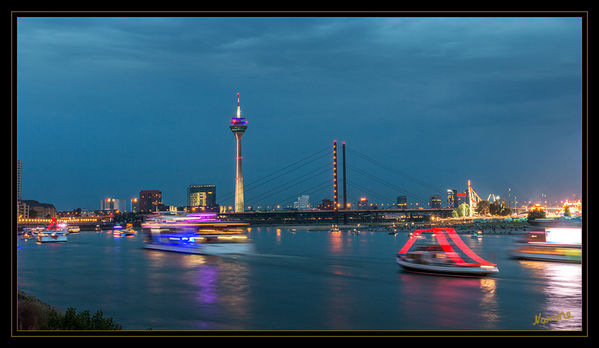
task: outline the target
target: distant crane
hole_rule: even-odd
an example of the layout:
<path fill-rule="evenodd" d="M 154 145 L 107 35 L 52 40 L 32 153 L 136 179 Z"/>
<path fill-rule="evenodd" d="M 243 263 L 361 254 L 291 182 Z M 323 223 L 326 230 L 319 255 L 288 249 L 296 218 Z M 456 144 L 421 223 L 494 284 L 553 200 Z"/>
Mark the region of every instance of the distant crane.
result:
<path fill-rule="evenodd" d="M 492 202 L 494 202 L 500 199 L 500 196 L 496 196 L 492 193 L 488 195 L 487 201 Z"/>
<path fill-rule="evenodd" d="M 473 216 L 474 210 L 475 210 L 478 203 L 482 200 L 471 186 L 471 182 L 472 181 L 468 180 L 468 195 L 470 211 L 470 216 Z"/>

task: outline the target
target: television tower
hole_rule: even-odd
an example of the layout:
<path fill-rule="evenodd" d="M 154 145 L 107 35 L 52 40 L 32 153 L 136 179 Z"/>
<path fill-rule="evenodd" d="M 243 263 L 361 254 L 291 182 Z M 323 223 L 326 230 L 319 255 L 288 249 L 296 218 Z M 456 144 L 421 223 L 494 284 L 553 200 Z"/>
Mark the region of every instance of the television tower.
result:
<path fill-rule="evenodd" d="M 241 139 L 247 127 L 247 123 L 246 119 L 241 117 L 241 113 L 239 99 L 239 93 L 237 93 L 237 97 L 238 101 L 237 106 L 237 115 L 231 119 L 230 128 L 236 139 L 236 170 L 235 193 L 235 212 L 237 213 L 244 212 L 244 198 L 243 185 L 242 162 L 242 156 Z"/>

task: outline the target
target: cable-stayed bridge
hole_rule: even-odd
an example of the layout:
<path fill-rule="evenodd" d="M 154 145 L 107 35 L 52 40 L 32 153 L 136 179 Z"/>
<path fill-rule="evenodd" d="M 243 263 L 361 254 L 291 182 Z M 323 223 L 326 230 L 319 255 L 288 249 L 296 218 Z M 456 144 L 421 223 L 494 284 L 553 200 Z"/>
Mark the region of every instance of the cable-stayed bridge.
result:
<path fill-rule="evenodd" d="M 246 211 L 242 213 L 221 213 L 223 217 L 277 223 L 288 221 L 300 222 L 357 221 L 370 221 L 399 215 L 412 219 L 420 219 L 426 216 L 446 217 L 451 215 L 452 208 L 434 208 L 428 207 L 429 196 L 425 196 L 405 187 L 409 185 L 412 187 L 419 186 L 432 193 L 442 193 L 443 190 L 419 178 L 409 175 L 387 163 L 383 163 L 349 146 L 346 157 L 346 145 L 344 142 L 342 161 L 338 161 L 336 140 L 332 147 L 326 146 L 254 181 L 246 180 L 245 189 Z M 323 201 L 319 209 L 292 209 L 294 200 L 303 195 L 308 195 L 312 198 L 317 197 Z M 404 196 L 412 203 L 412 207 L 399 207 L 395 204 L 397 196 Z M 355 203 L 360 196 L 380 203 L 360 207 Z M 221 205 L 231 201 L 235 193 L 231 191 L 218 198 Z M 338 167 L 343 167 L 342 174 L 338 174 Z M 345 162 L 347 157 L 351 158 L 349 164 Z M 348 196 L 347 187 L 352 194 Z"/>

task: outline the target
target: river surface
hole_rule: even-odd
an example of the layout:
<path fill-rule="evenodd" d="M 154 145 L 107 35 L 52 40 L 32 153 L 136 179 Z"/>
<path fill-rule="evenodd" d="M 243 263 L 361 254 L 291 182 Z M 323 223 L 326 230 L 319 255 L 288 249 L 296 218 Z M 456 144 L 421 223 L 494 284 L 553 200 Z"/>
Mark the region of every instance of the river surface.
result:
<path fill-rule="evenodd" d="M 389 330 L 393 331 L 434 330 L 582 330 L 582 265 L 510 259 L 508 252 L 518 236 L 508 235 L 461 236 L 467 245 L 483 258 L 498 264 L 499 274 L 484 278 L 467 278 L 416 274 L 402 271 L 395 261 L 395 255 L 409 237 L 405 232 L 391 235 L 383 231 L 371 231 L 334 233 L 291 228 L 255 227 L 250 229 L 249 236 L 254 243 L 255 254 L 239 256 L 204 256 L 143 249 L 143 234 L 130 237 L 115 237 L 109 232 L 84 231 L 69 235 L 67 243 L 40 243 L 20 240 L 17 250 L 18 288 L 63 311 L 70 307 L 95 313 L 98 309 L 128 330 Z M 570 311 L 570 318 L 533 325 L 536 317 L 557 316 Z"/>

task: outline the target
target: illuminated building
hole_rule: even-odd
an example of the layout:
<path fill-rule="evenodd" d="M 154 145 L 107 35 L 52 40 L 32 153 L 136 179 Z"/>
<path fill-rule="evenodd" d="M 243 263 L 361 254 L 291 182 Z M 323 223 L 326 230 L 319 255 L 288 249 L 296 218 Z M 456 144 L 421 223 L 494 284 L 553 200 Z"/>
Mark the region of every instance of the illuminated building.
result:
<path fill-rule="evenodd" d="M 328 199 L 323 199 L 321 204 L 318 205 L 318 209 L 323 210 L 333 210 L 334 208 L 334 202 Z"/>
<path fill-rule="evenodd" d="M 158 207 L 162 204 L 162 194 L 160 190 L 140 190 L 139 205 L 139 211 L 144 213 L 147 212 L 151 212 L 156 211 Z"/>
<path fill-rule="evenodd" d="M 397 205 L 398 209 L 406 209 L 407 207 L 407 197 L 405 196 L 398 196 L 397 199 Z"/>
<path fill-rule="evenodd" d="M 122 200 L 113 198 L 108 198 L 101 200 L 100 209 L 101 210 L 118 210 L 123 211 L 125 210 L 125 206 L 126 205 L 122 204 Z"/>
<path fill-rule="evenodd" d="M 543 212 L 545 211 L 545 207 L 540 204 L 541 203 L 536 203 L 530 207 L 530 211 L 536 211 Z"/>
<path fill-rule="evenodd" d="M 216 185 L 188 185 L 188 207 L 216 207 Z"/>
<path fill-rule="evenodd" d="M 244 212 L 244 198 L 243 185 L 242 162 L 242 154 L 241 139 L 247 128 L 247 123 L 246 119 L 241 117 L 241 113 L 239 99 L 239 93 L 237 93 L 238 100 L 236 117 L 231 118 L 230 128 L 236 139 L 236 168 L 235 191 L 235 212 Z"/>
<path fill-rule="evenodd" d="M 433 208 L 441 208 L 442 206 L 442 201 L 440 196 L 438 195 L 432 195 L 430 198 L 430 207 Z"/>
<path fill-rule="evenodd" d="M 566 207 L 568 209 L 568 213 L 572 216 L 581 216 L 582 212 L 582 206 L 581 201 L 571 202 L 570 203 L 567 199 L 563 204 L 562 209 L 559 213 L 563 215 L 566 211 Z"/>
<path fill-rule="evenodd" d="M 29 206 L 25 203 L 23 202 L 22 197 L 22 161 L 18 159 L 17 164 L 17 210 L 18 216 L 22 217 L 23 218 L 28 218 L 29 216 Z"/>
<path fill-rule="evenodd" d="M 28 214 L 28 218 L 49 218 L 57 215 L 57 211 L 53 204 L 45 203 L 41 203 L 37 201 L 33 200 L 24 200 L 23 203 L 27 206 L 29 210 Z"/>
<path fill-rule="evenodd" d="M 22 200 L 22 162 L 23 161 L 19 160 L 17 162 L 17 200 L 20 201 Z"/>
<path fill-rule="evenodd" d="M 139 207 L 139 199 L 135 197 L 131 199 L 131 211 L 134 212 L 139 212 L 140 208 Z"/>
<path fill-rule="evenodd" d="M 294 202 L 294 208 L 300 210 L 305 210 L 309 209 L 310 205 L 309 204 L 309 195 L 303 195 L 299 197 L 298 196 L 298 200 Z"/>
<path fill-rule="evenodd" d="M 457 203 L 457 190 L 453 189 L 448 189 L 447 192 L 447 207 L 450 208 L 457 208 L 458 204 Z"/>

